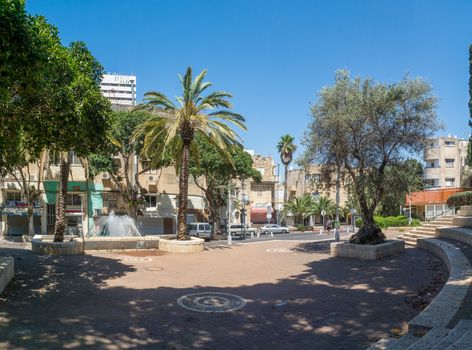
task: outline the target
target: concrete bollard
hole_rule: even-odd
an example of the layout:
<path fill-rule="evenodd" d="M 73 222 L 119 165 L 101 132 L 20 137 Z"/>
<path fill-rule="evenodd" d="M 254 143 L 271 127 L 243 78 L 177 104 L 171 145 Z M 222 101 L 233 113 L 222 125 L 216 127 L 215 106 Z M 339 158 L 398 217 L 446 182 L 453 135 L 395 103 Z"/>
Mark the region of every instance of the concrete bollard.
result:
<path fill-rule="evenodd" d="M 254 239 L 254 234 L 252 230 L 250 233 L 250 238 L 253 239 Z"/>
<path fill-rule="evenodd" d="M 231 234 L 228 234 L 227 239 L 227 243 L 228 245 L 232 245 L 232 238 Z"/>
<path fill-rule="evenodd" d="M 347 234 L 351 233 L 350 232 L 350 227 L 348 226 L 346 230 Z"/>
<path fill-rule="evenodd" d="M 271 230 L 270 235 L 270 237 L 273 238 L 274 236 L 273 232 Z"/>
<path fill-rule="evenodd" d="M 260 231 L 257 231 L 257 238 L 260 238 Z"/>
<path fill-rule="evenodd" d="M 320 228 L 320 229 L 319 233 L 322 234 L 323 234 L 323 228 Z"/>

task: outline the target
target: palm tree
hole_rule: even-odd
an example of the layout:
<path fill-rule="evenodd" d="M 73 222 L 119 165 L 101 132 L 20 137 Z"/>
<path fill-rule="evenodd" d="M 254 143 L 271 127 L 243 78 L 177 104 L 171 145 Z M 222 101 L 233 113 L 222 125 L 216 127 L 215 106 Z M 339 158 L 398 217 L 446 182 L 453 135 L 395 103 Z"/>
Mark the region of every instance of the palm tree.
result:
<path fill-rule="evenodd" d="M 182 86 L 182 95 L 176 98 L 177 104 L 175 104 L 162 93 L 154 91 L 145 93 L 145 103 L 137 108 L 149 110 L 155 114 L 139 127 L 135 135 L 144 135 L 144 145 L 142 153 L 148 158 L 156 160 L 166 154 L 172 154 L 179 177 L 179 188 L 177 226 L 177 240 L 187 240 L 186 217 L 188 202 L 188 185 L 190 157 L 198 161 L 198 150 L 194 141 L 197 136 L 216 146 L 218 150 L 232 162 L 229 150 L 236 145 L 241 146 L 239 135 L 232 129 L 234 125 L 246 131 L 244 116 L 229 111 L 232 106 L 228 100 L 233 95 L 222 91 L 216 91 L 204 97 L 202 93 L 213 84 L 209 82 L 202 82 L 208 70 L 203 71 L 193 79 L 190 66 L 183 77 L 179 76 Z"/>
<path fill-rule="evenodd" d="M 316 204 L 316 212 L 322 216 L 323 224 L 324 226 L 325 220 L 325 216 L 328 216 L 332 218 L 332 217 L 336 212 L 336 205 L 329 197 L 321 196 L 320 196 Z"/>
<path fill-rule="evenodd" d="M 311 216 L 315 214 L 317 209 L 316 204 L 311 195 L 306 194 L 301 197 L 297 197 L 287 202 L 284 206 L 283 211 L 283 215 L 286 216 L 290 213 L 295 219 L 295 223 L 304 224 L 304 219 Z"/>
<path fill-rule="evenodd" d="M 288 169 L 289 164 L 293 161 L 293 154 L 296 150 L 297 146 L 293 143 L 294 141 L 294 137 L 290 135 L 286 134 L 281 137 L 281 138 L 277 145 L 277 149 L 280 154 L 281 160 L 285 167 L 285 171 L 284 175 L 285 179 L 284 186 L 284 204 L 287 203 L 288 197 L 288 189 L 287 185 Z"/>

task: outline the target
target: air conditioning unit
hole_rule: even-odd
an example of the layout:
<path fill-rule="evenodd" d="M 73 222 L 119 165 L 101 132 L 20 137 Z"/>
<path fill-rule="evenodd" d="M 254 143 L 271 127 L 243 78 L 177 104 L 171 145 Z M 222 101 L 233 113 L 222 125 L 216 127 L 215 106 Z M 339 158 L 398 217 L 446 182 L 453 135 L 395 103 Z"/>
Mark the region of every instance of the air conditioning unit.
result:
<path fill-rule="evenodd" d="M 37 181 L 37 175 L 35 174 L 33 174 L 29 176 L 30 181 Z"/>
<path fill-rule="evenodd" d="M 102 179 L 106 179 L 104 180 L 109 179 L 110 179 L 110 174 L 108 173 L 103 173 L 102 178 Z"/>

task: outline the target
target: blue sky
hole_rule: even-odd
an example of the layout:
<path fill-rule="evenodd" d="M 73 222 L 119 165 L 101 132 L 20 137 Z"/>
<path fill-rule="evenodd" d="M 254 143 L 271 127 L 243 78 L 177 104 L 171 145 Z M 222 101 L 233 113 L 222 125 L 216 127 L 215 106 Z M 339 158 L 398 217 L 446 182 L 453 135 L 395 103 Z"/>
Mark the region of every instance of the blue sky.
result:
<path fill-rule="evenodd" d="M 472 42 L 472 1 L 396 0 L 307 1 L 247 0 L 148 0 L 27 0 L 27 9 L 30 13 L 44 15 L 50 22 L 58 27 L 64 44 L 77 40 L 84 41 L 109 72 L 137 75 L 138 100 L 148 90 L 159 90 L 172 97 L 179 93 L 178 73 L 183 73 L 188 65 L 192 65 L 196 71 L 208 68 L 208 78 L 216 89 L 228 91 L 234 95 L 234 110 L 246 117 L 249 131 L 241 134 L 246 147 L 264 155 L 271 155 L 278 161 L 275 145 L 282 134 L 289 133 L 299 142 L 309 121 L 309 108 L 316 98 L 316 92 L 325 85 L 332 83 L 335 70 L 342 68 L 350 70 L 353 75 L 368 76 L 384 82 L 393 82 L 401 79 L 407 74 L 412 77 L 422 76 L 433 85 L 435 95 L 439 97 L 438 116 L 447 125 L 442 133 L 468 137 L 468 47 Z"/>

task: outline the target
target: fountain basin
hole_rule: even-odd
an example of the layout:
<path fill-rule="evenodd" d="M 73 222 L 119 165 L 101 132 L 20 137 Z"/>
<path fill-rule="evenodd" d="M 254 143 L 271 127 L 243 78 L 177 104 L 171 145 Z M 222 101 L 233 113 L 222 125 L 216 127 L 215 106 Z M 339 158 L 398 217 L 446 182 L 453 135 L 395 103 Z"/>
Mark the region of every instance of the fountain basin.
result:
<path fill-rule="evenodd" d="M 161 235 L 159 243 L 159 250 L 167 252 L 182 253 L 187 253 L 202 252 L 204 249 L 204 239 L 199 238 L 190 236 L 190 239 L 184 241 L 176 240 L 176 235 Z"/>
<path fill-rule="evenodd" d="M 49 255 L 72 255 L 83 254 L 84 251 L 82 242 L 76 239 L 77 236 L 64 236 L 64 242 L 53 242 L 54 235 L 35 235 L 31 241 L 32 249 L 33 253 Z"/>
<path fill-rule="evenodd" d="M 93 236 L 84 239 L 84 250 L 112 250 L 135 249 L 158 249 L 160 237 L 158 236 L 143 236 L 123 237 L 103 236 L 105 237 Z M 83 239 L 79 238 L 74 239 L 82 244 L 82 240 Z"/>

